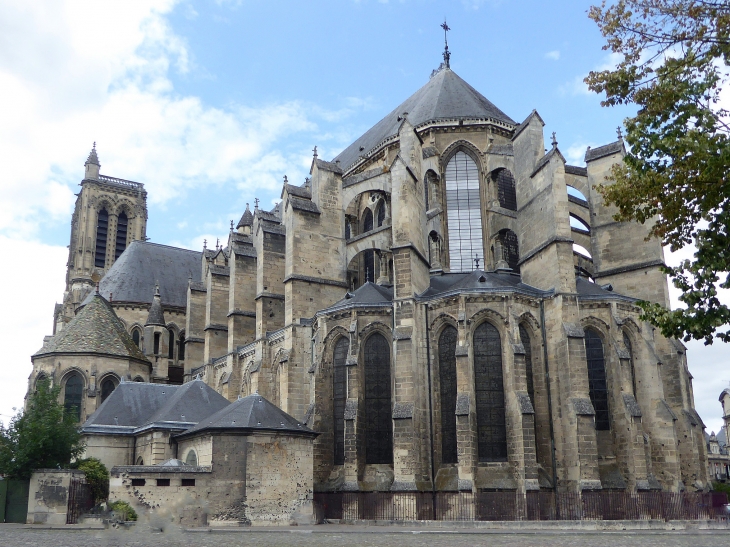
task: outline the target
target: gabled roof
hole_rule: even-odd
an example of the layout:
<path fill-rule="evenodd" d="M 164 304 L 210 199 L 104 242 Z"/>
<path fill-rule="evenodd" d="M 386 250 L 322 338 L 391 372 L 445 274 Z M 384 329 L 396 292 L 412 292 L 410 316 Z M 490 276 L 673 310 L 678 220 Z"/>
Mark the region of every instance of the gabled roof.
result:
<path fill-rule="evenodd" d="M 155 428 L 184 430 L 196 424 L 202 419 L 229 405 L 229 401 L 215 391 L 201 380 L 194 380 L 180 386 L 172 385 L 135 382 L 123 382 L 116 388 L 82 426 L 81 431 L 86 434 L 101 433 L 119 433 L 134 434 L 144 429 Z"/>
<path fill-rule="evenodd" d="M 288 414 L 271 403 L 262 396 L 257 394 L 253 394 L 242 398 L 232 403 L 218 412 L 201 421 L 195 426 L 177 436 L 182 437 L 203 432 L 224 430 L 245 432 L 258 430 L 294 433 L 312 436 L 318 435 Z"/>
<path fill-rule="evenodd" d="M 622 139 L 606 145 L 595 148 L 588 148 L 585 154 L 584 161 L 587 162 L 591 161 L 620 152 L 625 152 L 625 149 L 623 139 Z"/>
<path fill-rule="evenodd" d="M 38 356 L 55 353 L 91 353 L 132 359 L 149 362 L 127 332 L 111 306 L 106 300 L 97 293 L 92 293 L 87 303 L 71 321 L 59 332 L 49 340 L 34 356 Z"/>
<path fill-rule="evenodd" d="M 322 311 L 323 312 L 329 311 L 340 308 L 344 308 L 357 305 L 373 305 L 388 304 L 392 303 L 393 297 L 393 288 L 376 284 L 372 282 L 367 282 L 352 292 L 347 292 L 344 298 Z"/>
<path fill-rule="evenodd" d="M 421 294 L 419 298 L 430 298 L 440 296 L 449 293 L 470 292 L 474 291 L 495 292 L 510 291 L 535 296 L 543 296 L 550 293 L 522 283 L 520 275 L 507 272 L 489 272 L 481 270 L 475 270 L 468 273 L 448 273 L 430 277 L 430 287 Z"/>
<path fill-rule="evenodd" d="M 337 156 L 333 161 L 338 161 L 345 171 L 355 163 L 361 155 L 367 154 L 387 139 L 398 134 L 402 121 L 403 114 L 407 112 L 408 121 L 415 127 L 428 122 L 442 120 L 477 119 L 491 119 L 512 125 L 516 125 L 514 121 L 449 68 L 442 68 L 428 82 Z"/>

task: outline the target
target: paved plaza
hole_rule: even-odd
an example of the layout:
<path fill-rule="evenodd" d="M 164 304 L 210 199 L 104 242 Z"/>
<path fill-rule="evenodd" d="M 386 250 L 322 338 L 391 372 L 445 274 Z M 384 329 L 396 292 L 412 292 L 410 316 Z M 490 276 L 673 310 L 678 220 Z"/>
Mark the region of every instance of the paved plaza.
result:
<path fill-rule="evenodd" d="M 171 528 L 163 532 L 153 532 L 141 527 L 130 530 L 87 530 L 30 528 L 20 525 L 0 525 L 0 547 L 166 547 L 171 546 L 214 547 L 252 546 L 259 547 L 332 547 L 346 545 L 350 547 L 465 547 L 470 546 L 511 547 L 635 547 L 639 545 L 649 547 L 714 547 L 730 545 L 730 532 L 726 530 L 635 531 L 560 531 L 531 530 L 517 531 L 424 529 L 401 527 L 376 527 L 324 526 L 308 528 L 268 530 L 257 531 L 247 530 L 189 532 Z"/>

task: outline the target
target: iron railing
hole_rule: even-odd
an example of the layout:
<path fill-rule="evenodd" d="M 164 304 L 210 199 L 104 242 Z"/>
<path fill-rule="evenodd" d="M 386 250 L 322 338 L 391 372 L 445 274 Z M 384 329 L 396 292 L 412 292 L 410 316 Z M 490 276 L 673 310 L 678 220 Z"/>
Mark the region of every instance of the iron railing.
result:
<path fill-rule="evenodd" d="M 703 520 L 727 518 L 726 506 L 728 499 L 725 493 L 697 493 L 586 491 L 581 494 L 567 492 L 536 491 L 525 494 L 513 492 L 435 492 L 323 492 L 314 494 L 314 503 L 317 522 L 332 520 L 352 521 L 357 520 L 400 521 L 428 520 L 447 521 L 520 521 L 543 520 Z"/>
<path fill-rule="evenodd" d="M 85 479 L 72 478 L 70 482 L 67 510 L 67 517 L 66 524 L 77 524 L 79 516 L 91 510 L 94 505 L 94 501 L 92 495 L 90 486 L 86 483 Z"/>

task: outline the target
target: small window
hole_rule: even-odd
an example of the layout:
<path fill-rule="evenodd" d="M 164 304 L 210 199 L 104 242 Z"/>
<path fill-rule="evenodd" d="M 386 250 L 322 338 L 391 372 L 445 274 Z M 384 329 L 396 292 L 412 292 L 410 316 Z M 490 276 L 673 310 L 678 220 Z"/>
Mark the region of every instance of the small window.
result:
<path fill-rule="evenodd" d="M 146 484 L 146 480 L 143 478 L 133 478 L 131 482 L 132 482 L 132 486 L 145 486 Z"/>
<path fill-rule="evenodd" d="M 175 334 L 174 334 L 173 330 L 169 329 L 168 330 L 168 359 L 174 359 Z"/>
<path fill-rule="evenodd" d="M 157 479 L 156 481 L 156 485 L 159 487 L 163 487 L 170 486 L 170 480 L 169 478 L 167 479 Z"/>
<path fill-rule="evenodd" d="M 186 465 L 197 466 L 198 464 L 197 455 L 195 451 L 196 450 L 190 449 L 192 450 L 189 450 L 186 457 L 185 462 Z"/>
<path fill-rule="evenodd" d="M 73 373 L 66 381 L 64 393 L 64 407 L 65 411 L 74 417 L 76 421 L 80 421 L 81 415 L 82 396 L 83 390 L 83 380 L 79 374 Z"/>
<path fill-rule="evenodd" d="M 101 385 L 101 399 L 103 403 L 113 391 L 117 385 L 113 378 L 106 378 Z"/>
<path fill-rule="evenodd" d="M 373 228 L 373 216 L 372 212 L 369 208 L 365 210 L 363 222 L 363 232 L 370 232 Z"/>
<path fill-rule="evenodd" d="M 195 479 L 184 478 L 182 479 L 181 480 L 181 486 L 186 487 L 194 487 L 195 485 Z"/>
<path fill-rule="evenodd" d="M 377 210 L 377 226 L 379 227 L 383 226 L 385 219 L 385 206 L 384 202 L 381 201 L 381 202 Z"/>
<path fill-rule="evenodd" d="M 140 332 L 138 329 L 134 329 L 132 333 L 132 338 L 137 347 L 141 347 L 140 344 Z"/>
<path fill-rule="evenodd" d="M 181 333 L 179 339 L 178 356 L 178 360 L 180 361 L 184 361 L 185 359 L 185 337 L 183 333 Z"/>
<path fill-rule="evenodd" d="M 153 351 L 155 355 L 159 355 L 160 343 L 160 333 L 154 333 L 154 344 Z"/>

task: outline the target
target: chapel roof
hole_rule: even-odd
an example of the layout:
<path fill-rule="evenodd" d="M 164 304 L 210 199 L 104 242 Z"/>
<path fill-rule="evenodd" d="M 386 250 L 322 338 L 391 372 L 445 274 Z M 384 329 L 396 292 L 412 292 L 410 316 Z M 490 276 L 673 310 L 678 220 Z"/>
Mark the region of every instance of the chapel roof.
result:
<path fill-rule="evenodd" d="M 388 304 L 392 302 L 393 298 L 393 291 L 392 287 L 379 285 L 368 281 L 354 291 L 346 293 L 345 297 L 328 308 L 327 311 L 339 308 L 349 307 L 355 305 L 369 305 Z"/>
<path fill-rule="evenodd" d="M 195 425 L 201 420 L 229 405 L 229 401 L 202 381 L 197 379 L 179 386 L 174 385 L 134 382 L 123 382 L 116 388 L 82 426 L 82 433 L 110 433 L 114 432 L 133 433 L 153 427 L 183 430 Z"/>
<path fill-rule="evenodd" d="M 504 291 L 517 292 L 534 296 L 543 296 L 549 293 L 526 284 L 522 283 L 520 275 L 508 272 L 489 272 L 481 270 L 476 270 L 466 273 L 446 273 L 430 277 L 430 287 L 419 296 L 425 298 L 439 297 L 449 293 L 455 293 L 466 291 L 502 292 Z"/>
<path fill-rule="evenodd" d="M 316 433 L 294 418 L 267 400 L 262 396 L 256 393 L 239 399 L 212 415 L 202 420 L 195 426 L 180 434 L 179 436 L 186 436 L 197 433 L 209 431 L 233 430 L 250 431 L 255 430 L 285 432 L 315 436 Z"/>
<path fill-rule="evenodd" d="M 200 252 L 142 241 L 133 241 L 114 263 L 100 282 L 99 291 L 108 300 L 112 294 L 114 302 L 130 302 L 148 304 L 158 282 L 162 305 L 185 308 L 187 304 L 187 290 L 189 277 L 194 282 L 201 282 L 201 260 L 202 256 Z"/>
<path fill-rule="evenodd" d="M 511 125 L 517 125 L 514 121 L 448 67 L 441 69 L 422 87 L 355 141 L 336 157 L 333 161 L 339 161 L 345 172 L 355 163 L 361 155 L 366 155 L 385 140 L 398 134 L 402 121 L 403 114 L 407 112 L 408 121 L 415 127 L 432 121 L 470 119 L 491 119 Z"/>
<path fill-rule="evenodd" d="M 87 299 L 87 303 L 71 321 L 59 332 L 47 341 L 34 357 L 56 353 L 92 353 L 125 358 L 129 358 L 147 362 L 146 358 L 127 332 L 108 301 L 97 293 L 93 293 Z"/>

